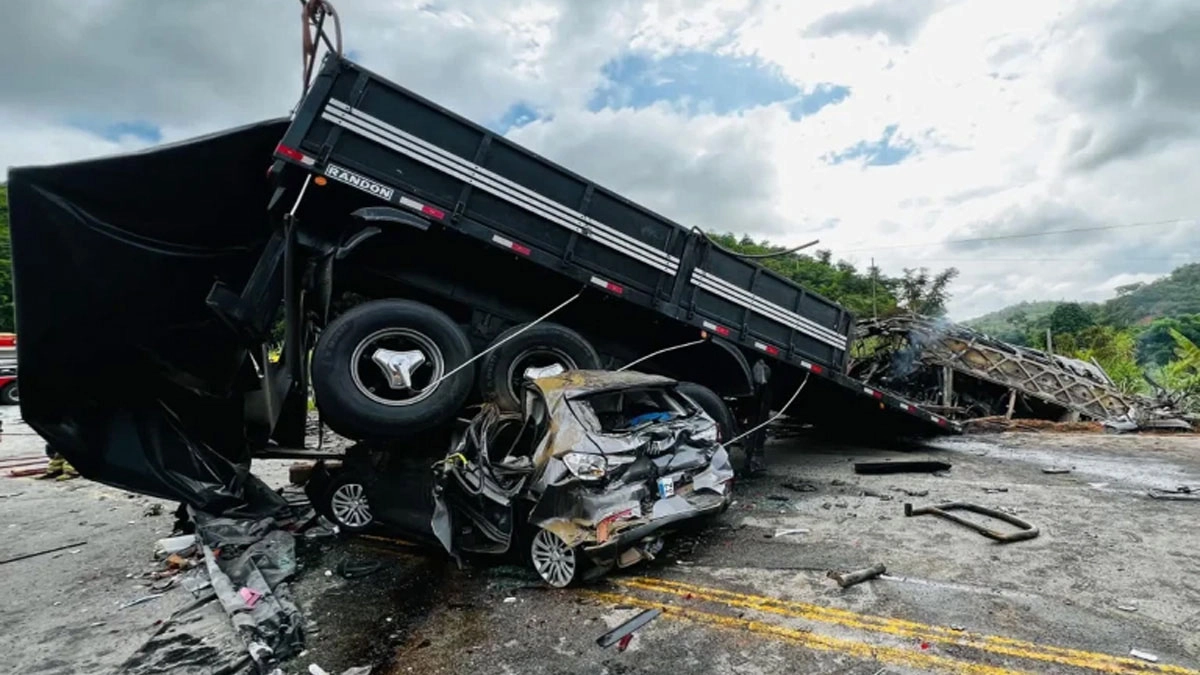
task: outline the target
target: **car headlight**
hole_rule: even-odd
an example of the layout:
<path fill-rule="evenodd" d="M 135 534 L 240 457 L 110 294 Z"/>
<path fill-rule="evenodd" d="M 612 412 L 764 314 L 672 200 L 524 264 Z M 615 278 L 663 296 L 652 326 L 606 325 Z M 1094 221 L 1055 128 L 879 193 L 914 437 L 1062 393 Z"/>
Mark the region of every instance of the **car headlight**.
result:
<path fill-rule="evenodd" d="M 561 459 L 571 473 L 580 480 L 598 480 L 604 478 L 607 473 L 619 466 L 623 466 L 632 463 L 636 458 L 633 454 L 623 455 L 613 455 L 606 457 L 602 455 L 570 452 L 563 455 Z"/>
<path fill-rule="evenodd" d="M 563 455 L 561 459 L 571 473 L 577 478 L 584 480 L 598 480 L 606 476 L 607 464 L 603 456 L 592 454 L 570 452 Z"/>

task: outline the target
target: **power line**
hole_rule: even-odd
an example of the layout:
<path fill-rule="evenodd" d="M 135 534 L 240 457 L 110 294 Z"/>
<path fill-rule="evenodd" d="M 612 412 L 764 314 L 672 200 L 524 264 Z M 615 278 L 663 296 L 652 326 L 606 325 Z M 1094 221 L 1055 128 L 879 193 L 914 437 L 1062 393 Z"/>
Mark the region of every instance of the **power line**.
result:
<path fill-rule="evenodd" d="M 1075 228 L 1016 234 L 971 238 L 933 242 L 904 244 L 844 250 L 838 252 L 839 255 L 850 253 L 906 248 L 939 246 L 947 244 L 970 243 L 1001 240 L 1006 240 L 1065 234 L 1111 230 L 1195 222 L 1196 218 L 1177 218 L 1168 220 L 1125 224 Z"/>

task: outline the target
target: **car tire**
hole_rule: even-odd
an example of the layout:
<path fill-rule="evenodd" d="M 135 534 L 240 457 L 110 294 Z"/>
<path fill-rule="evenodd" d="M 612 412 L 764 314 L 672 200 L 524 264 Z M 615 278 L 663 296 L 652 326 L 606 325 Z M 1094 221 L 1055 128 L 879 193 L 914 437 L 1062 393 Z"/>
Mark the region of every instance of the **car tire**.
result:
<path fill-rule="evenodd" d="M 342 471 L 335 475 L 328 485 L 320 505 L 322 514 L 336 524 L 340 530 L 352 533 L 362 532 L 370 528 L 376 521 L 367 499 L 367 482 L 353 471 Z"/>
<path fill-rule="evenodd" d="M 716 392 L 702 385 L 690 382 L 681 382 L 678 386 L 678 391 L 686 396 L 717 422 L 721 441 L 725 442 L 734 437 L 736 430 L 736 422 L 734 416 L 725 402 Z"/>
<path fill-rule="evenodd" d="M 14 380 L 0 389 L 0 404 L 7 405 L 19 405 L 19 400 L 18 381 Z"/>
<path fill-rule="evenodd" d="M 337 433 L 353 439 L 387 439 L 411 436 L 454 418 L 465 402 L 473 385 L 473 368 L 467 368 L 431 387 L 432 383 L 472 358 L 472 348 L 463 330 L 447 315 L 425 304 L 404 300 L 379 300 L 361 304 L 338 317 L 320 334 L 313 356 L 311 368 L 315 400 L 324 421 Z M 392 358 L 393 373 L 403 372 L 407 377 L 386 372 L 379 359 Z"/>
<path fill-rule="evenodd" d="M 540 323 L 513 337 L 519 331 L 528 324 L 518 325 L 500 334 L 491 344 L 505 343 L 483 357 L 480 375 L 480 389 L 484 399 L 493 403 L 503 410 L 520 411 L 520 382 L 528 368 L 543 367 L 557 363 L 567 370 L 590 370 L 600 368 L 600 357 L 594 348 L 583 336 L 571 329 L 554 323 Z"/>
<path fill-rule="evenodd" d="M 534 570 L 545 584 L 553 588 L 567 588 L 582 578 L 586 562 L 580 548 L 571 546 L 552 531 L 542 528 L 535 528 L 528 540 L 527 556 Z"/>

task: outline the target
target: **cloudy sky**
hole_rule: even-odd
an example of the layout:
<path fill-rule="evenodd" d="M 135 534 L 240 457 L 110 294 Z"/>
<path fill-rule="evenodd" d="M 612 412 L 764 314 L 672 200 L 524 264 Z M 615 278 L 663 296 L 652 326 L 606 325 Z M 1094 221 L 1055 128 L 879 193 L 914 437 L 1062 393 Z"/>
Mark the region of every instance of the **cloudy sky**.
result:
<path fill-rule="evenodd" d="M 335 0 L 352 59 L 683 223 L 791 243 L 817 238 L 838 257 L 865 266 L 873 258 L 889 274 L 910 266 L 959 267 L 950 314 L 960 320 L 1025 299 L 1106 299 L 1115 286 L 1154 278 L 1200 255 L 1200 4 L 1192 0 L 1099 2 L 896 0 L 851 1 L 641 0 Z M 0 166 L 49 163 L 144 147 L 288 113 L 300 93 L 299 4 L 293 0 L 42 0 L 9 4 L 0 30 Z M 1033 233 L 1080 229 L 1090 231 L 1030 237 Z"/>

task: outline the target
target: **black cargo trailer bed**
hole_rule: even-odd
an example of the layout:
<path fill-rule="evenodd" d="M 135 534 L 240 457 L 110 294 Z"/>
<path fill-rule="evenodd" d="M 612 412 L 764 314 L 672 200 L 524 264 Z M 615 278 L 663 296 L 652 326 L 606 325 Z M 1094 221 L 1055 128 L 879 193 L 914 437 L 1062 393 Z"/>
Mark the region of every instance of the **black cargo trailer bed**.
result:
<path fill-rule="evenodd" d="M 740 346 L 749 356 L 756 353 L 839 387 L 837 399 L 849 395 L 885 410 L 903 414 L 937 430 L 954 432 L 958 425 L 892 394 L 868 386 L 844 374 L 855 322 L 849 310 L 777 274 L 713 245 L 701 232 L 685 228 L 574 173 L 351 62 L 331 55 L 298 107 L 289 128 L 275 152 L 277 174 L 289 163 L 323 179 L 318 183 L 342 183 L 441 227 L 478 240 L 616 297 Z"/>

